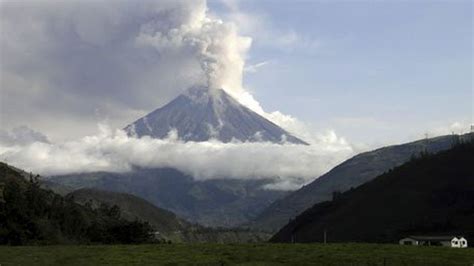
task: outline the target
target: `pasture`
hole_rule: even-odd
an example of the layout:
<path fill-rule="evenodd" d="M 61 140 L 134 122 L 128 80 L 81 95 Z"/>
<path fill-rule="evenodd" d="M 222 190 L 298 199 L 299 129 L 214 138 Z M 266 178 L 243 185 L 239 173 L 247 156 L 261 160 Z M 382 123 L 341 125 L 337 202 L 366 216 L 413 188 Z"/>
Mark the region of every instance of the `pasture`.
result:
<path fill-rule="evenodd" d="M 184 265 L 188 264 L 217 265 L 339 265 L 457 265 L 474 265 L 474 249 L 458 249 L 438 247 L 422 247 L 376 244 L 276 244 L 263 243 L 259 244 L 167 244 L 145 245 L 76 245 L 48 246 L 0 246 L 0 265 L 7 265 L 155 265 L 159 264 Z"/>

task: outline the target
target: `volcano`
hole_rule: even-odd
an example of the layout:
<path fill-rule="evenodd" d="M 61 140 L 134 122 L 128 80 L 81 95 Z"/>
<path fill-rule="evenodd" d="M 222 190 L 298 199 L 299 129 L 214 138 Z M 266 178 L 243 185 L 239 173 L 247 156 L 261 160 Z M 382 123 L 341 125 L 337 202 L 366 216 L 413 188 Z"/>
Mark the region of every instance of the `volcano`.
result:
<path fill-rule="evenodd" d="M 247 142 L 263 142 L 305 144 L 307 143 L 291 134 L 267 119 L 241 104 L 226 92 L 221 89 L 211 89 L 203 87 L 194 87 L 189 89 L 162 107 L 148 114 L 124 128 L 128 135 L 136 137 L 148 136 L 161 139 L 166 138 L 172 130 L 176 130 L 179 139 L 186 141 L 206 141 L 214 139 L 224 142 L 238 141 Z"/>

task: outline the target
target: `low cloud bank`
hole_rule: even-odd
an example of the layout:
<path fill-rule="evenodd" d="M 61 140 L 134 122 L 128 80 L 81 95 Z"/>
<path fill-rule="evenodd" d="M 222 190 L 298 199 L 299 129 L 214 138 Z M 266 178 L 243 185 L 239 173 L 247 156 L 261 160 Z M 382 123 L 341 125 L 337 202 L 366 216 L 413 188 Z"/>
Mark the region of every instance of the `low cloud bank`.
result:
<path fill-rule="evenodd" d="M 153 139 L 148 137 L 138 138 L 129 137 L 121 130 L 113 131 L 102 125 L 100 133 L 82 138 L 77 140 L 58 143 L 51 143 L 39 141 L 13 144 L 0 141 L 0 159 L 23 169 L 44 175 L 53 175 L 99 171 L 126 172 L 131 170 L 135 166 L 148 168 L 171 167 L 191 175 L 197 180 L 215 179 L 222 178 L 249 179 L 268 178 L 273 179 L 275 183 L 267 184 L 266 189 L 295 189 L 317 177 L 353 154 L 352 148 L 342 139 L 337 137 L 333 132 L 329 132 L 325 135 L 315 136 L 311 145 L 277 144 L 266 142 L 255 143 L 243 142 L 222 143 L 216 140 L 205 142 L 184 142 L 176 138 L 176 134 L 171 133 L 167 139 Z"/>

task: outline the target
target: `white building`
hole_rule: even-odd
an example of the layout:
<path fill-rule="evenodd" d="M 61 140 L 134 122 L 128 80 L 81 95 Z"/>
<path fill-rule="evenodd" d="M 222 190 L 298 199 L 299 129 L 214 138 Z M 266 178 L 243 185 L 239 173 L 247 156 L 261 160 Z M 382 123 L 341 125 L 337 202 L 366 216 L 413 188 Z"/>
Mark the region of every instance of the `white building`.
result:
<path fill-rule="evenodd" d="M 408 245 L 429 246 L 443 246 L 457 248 L 467 248 L 468 246 L 467 240 L 461 236 L 409 236 L 409 237 L 401 239 L 399 242 L 400 245 Z"/>

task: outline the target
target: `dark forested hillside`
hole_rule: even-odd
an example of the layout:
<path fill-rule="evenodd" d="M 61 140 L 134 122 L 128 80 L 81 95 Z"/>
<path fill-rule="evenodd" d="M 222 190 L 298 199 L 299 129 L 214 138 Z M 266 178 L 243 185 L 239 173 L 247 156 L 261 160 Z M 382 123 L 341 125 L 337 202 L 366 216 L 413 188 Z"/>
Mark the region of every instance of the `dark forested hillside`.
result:
<path fill-rule="evenodd" d="M 400 165 L 407 161 L 413 156 L 425 151 L 432 153 L 448 149 L 459 140 L 468 139 L 472 137 L 472 133 L 463 135 L 452 135 L 436 137 L 403 144 L 385 147 L 372 151 L 362 153 L 355 156 L 342 163 L 304 187 L 276 201 L 262 211 L 250 225 L 253 228 L 269 230 L 273 231 L 277 230 L 287 223 L 290 218 L 294 218 L 308 208 L 317 203 L 329 200 L 333 197 L 333 193 L 343 192 L 361 185 L 373 179 L 379 175 L 392 168 Z"/>
<path fill-rule="evenodd" d="M 10 244 L 14 245 L 33 244 L 85 243 L 139 243 L 151 241 L 153 229 L 148 223 L 139 221 L 128 221 L 120 217 L 120 209 L 116 206 L 110 206 L 103 204 L 94 208 L 77 204 L 72 197 L 64 197 L 49 190 L 41 189 L 38 176 L 29 175 L 25 179 L 25 173 L 4 163 L 0 163 L 0 244 Z"/>
<path fill-rule="evenodd" d="M 145 200 L 129 194 L 93 189 L 88 189 L 87 188 L 77 190 L 68 194 L 68 197 L 73 197 L 75 202 L 77 202 L 83 205 L 90 204 L 95 208 L 103 204 L 120 206 L 121 214 L 123 218 L 131 221 L 136 220 L 141 220 L 149 222 L 158 231 L 165 234 L 170 232 L 186 230 L 191 226 L 188 222 L 178 218 L 174 213 L 157 207 Z"/>
<path fill-rule="evenodd" d="M 213 228 L 209 228 L 190 223 L 180 218 L 171 212 L 157 207 L 146 200 L 130 194 L 101 190 L 84 188 L 72 192 L 67 195 L 68 198 L 73 198 L 75 202 L 96 209 L 105 204 L 111 206 L 119 206 L 121 217 L 132 222 L 136 220 L 145 221 L 152 225 L 155 232 L 155 236 L 163 240 L 174 242 L 186 242 L 199 243 L 203 242 L 218 243 L 235 243 L 258 242 L 266 241 L 271 235 L 267 233 L 240 229 Z M 49 184 L 50 187 L 59 188 L 55 185 Z"/>
<path fill-rule="evenodd" d="M 291 221 L 270 240 L 276 242 L 322 242 L 325 231 L 329 242 L 394 242 L 407 235 L 418 234 L 458 234 L 465 235 L 471 243 L 474 242 L 474 144 L 471 142 L 458 145 L 449 150 L 432 155 L 425 154 L 379 176 L 373 180 L 357 188 L 341 194 L 332 201 L 323 202 L 315 205 Z"/>

